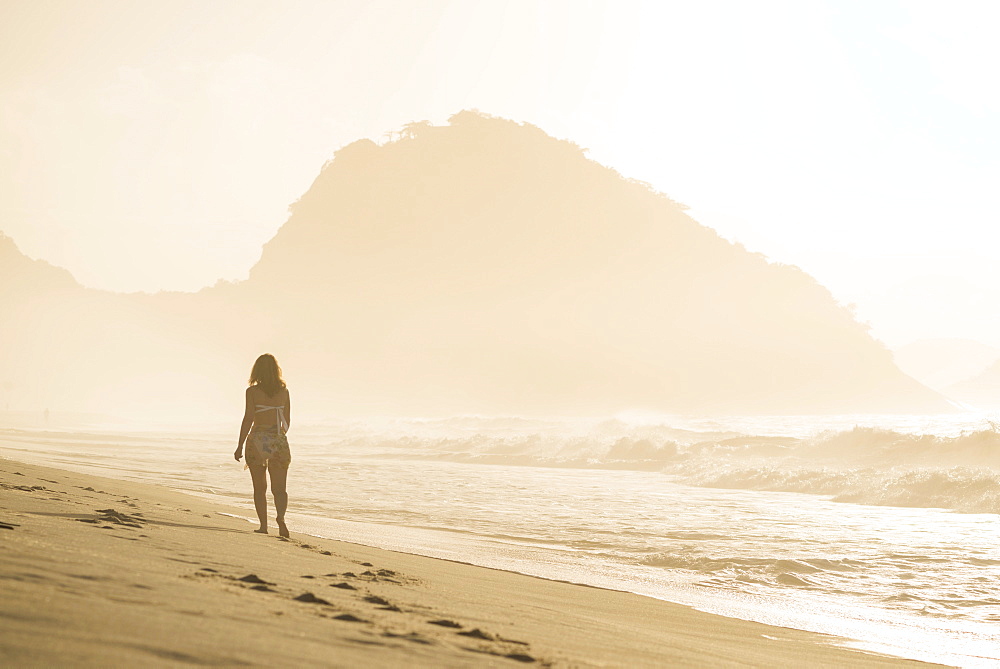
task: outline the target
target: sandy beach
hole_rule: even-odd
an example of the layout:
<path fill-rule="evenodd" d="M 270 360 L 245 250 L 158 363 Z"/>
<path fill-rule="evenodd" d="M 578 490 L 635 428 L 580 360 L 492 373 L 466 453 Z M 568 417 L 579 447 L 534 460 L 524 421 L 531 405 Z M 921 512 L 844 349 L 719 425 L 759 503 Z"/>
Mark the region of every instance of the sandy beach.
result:
<path fill-rule="evenodd" d="M 899 666 L 923 664 L 839 647 L 835 638 L 712 615 L 650 598 L 301 535 L 293 527 L 291 540 L 254 534 L 248 522 L 224 514 L 241 512 L 161 487 L 74 473 L 0 459 L 0 577 L 3 583 L 0 666 L 176 666 L 188 664 L 224 666 L 600 666 Z"/>

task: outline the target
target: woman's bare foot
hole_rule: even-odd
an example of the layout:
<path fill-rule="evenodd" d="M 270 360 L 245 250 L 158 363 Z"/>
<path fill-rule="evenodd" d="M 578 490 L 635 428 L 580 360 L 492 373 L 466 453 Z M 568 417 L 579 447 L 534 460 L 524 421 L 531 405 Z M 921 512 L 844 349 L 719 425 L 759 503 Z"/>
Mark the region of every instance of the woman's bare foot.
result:
<path fill-rule="evenodd" d="M 286 538 L 289 538 L 290 535 L 286 525 L 283 521 L 278 521 L 279 532 L 279 536 Z"/>
<path fill-rule="evenodd" d="M 268 529 L 265 527 L 263 527 L 253 531 L 255 532 L 253 533 L 268 534 Z"/>

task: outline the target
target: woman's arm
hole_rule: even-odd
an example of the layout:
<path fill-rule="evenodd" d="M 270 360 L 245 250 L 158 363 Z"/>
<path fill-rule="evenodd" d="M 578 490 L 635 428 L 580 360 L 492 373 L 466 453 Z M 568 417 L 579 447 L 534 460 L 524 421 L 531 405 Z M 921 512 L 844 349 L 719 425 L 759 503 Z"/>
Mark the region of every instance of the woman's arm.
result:
<path fill-rule="evenodd" d="M 254 406 L 251 395 L 252 388 L 248 386 L 245 396 L 246 400 L 245 407 L 245 414 L 241 426 L 238 446 L 234 454 L 235 459 L 239 461 L 242 456 L 243 446 L 251 428 L 254 420 Z"/>
<path fill-rule="evenodd" d="M 291 410 L 290 393 L 286 388 L 286 405 L 285 418 L 288 425 L 290 428 L 291 420 Z"/>

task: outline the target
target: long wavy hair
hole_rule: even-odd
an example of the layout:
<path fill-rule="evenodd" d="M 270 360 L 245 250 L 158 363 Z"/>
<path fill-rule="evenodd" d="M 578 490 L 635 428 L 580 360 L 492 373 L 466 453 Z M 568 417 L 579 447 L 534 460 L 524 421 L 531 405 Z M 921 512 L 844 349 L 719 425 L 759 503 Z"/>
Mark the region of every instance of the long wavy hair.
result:
<path fill-rule="evenodd" d="M 282 372 L 274 356 L 270 354 L 263 354 L 258 357 L 253 366 L 248 382 L 250 386 L 259 386 L 265 393 L 269 397 L 274 395 L 280 390 L 286 388 L 286 384 L 282 377 Z"/>

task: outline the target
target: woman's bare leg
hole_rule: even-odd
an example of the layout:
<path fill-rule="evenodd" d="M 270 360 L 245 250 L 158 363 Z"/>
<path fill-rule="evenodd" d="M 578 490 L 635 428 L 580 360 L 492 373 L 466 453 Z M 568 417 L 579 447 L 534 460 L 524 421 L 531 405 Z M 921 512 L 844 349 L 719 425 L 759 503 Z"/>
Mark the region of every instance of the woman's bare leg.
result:
<path fill-rule="evenodd" d="M 254 502 L 255 508 L 260 524 L 260 528 L 254 532 L 266 534 L 268 530 L 267 509 L 266 493 L 267 491 L 267 479 L 266 468 L 262 465 L 250 467 L 254 490 Z"/>
<path fill-rule="evenodd" d="M 288 538 L 289 534 L 284 519 L 288 501 L 288 497 L 286 489 L 287 469 L 279 466 L 274 466 L 270 470 L 271 487 L 275 505 L 277 522 L 280 536 Z"/>

